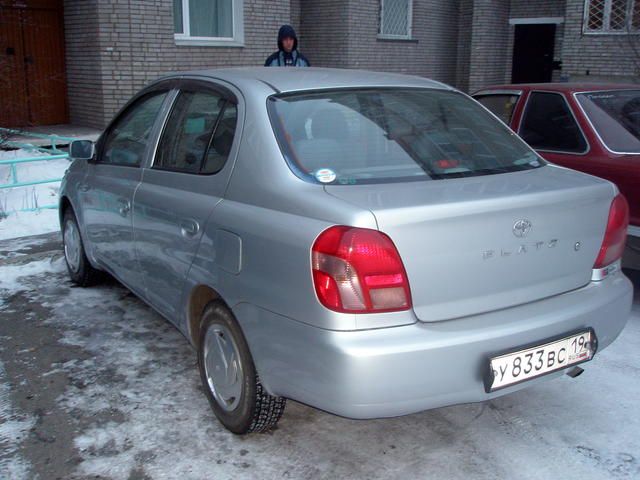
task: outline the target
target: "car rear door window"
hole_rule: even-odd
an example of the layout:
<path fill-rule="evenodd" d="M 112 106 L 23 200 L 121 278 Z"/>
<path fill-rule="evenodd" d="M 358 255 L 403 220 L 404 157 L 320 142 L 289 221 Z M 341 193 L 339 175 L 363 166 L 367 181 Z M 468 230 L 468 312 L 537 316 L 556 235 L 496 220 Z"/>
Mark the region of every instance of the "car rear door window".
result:
<path fill-rule="evenodd" d="M 563 95 L 549 92 L 532 92 L 528 101 L 519 133 L 522 138 L 532 147 L 539 150 L 572 153 L 586 153 L 588 145 Z"/>
<path fill-rule="evenodd" d="M 182 91 L 177 98 L 167 121 L 158 148 L 153 168 L 194 174 L 203 173 L 215 173 L 221 169 L 227 159 L 233 139 L 237 117 L 234 104 L 221 95 L 213 92 L 196 92 Z"/>
<path fill-rule="evenodd" d="M 506 124 L 510 125 L 514 110 L 520 96 L 516 94 L 489 94 L 476 96 L 474 98 L 478 101 Z"/>
<path fill-rule="evenodd" d="M 219 172 L 226 162 L 230 152 L 235 134 L 237 119 L 237 108 L 235 104 L 227 102 L 221 115 L 206 156 L 202 172 L 206 174 L 211 174 Z"/>
<path fill-rule="evenodd" d="M 640 153 L 640 90 L 614 90 L 580 93 L 575 96 L 600 137 L 608 149 L 616 153 Z"/>
<path fill-rule="evenodd" d="M 110 128 L 106 135 L 101 155 L 97 161 L 100 163 L 128 166 L 139 166 L 142 162 L 150 134 L 167 92 L 155 92 L 141 98 L 130 106 Z"/>

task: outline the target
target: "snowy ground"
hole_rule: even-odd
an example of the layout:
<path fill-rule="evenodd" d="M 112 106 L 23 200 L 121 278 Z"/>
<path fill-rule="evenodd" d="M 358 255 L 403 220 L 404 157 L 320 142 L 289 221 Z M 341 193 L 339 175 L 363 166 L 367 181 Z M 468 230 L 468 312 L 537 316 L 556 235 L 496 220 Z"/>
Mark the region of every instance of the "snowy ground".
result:
<path fill-rule="evenodd" d="M 636 296 L 633 315 L 618 341 L 598 354 L 578 379 L 563 377 L 487 403 L 449 407 L 395 419 L 356 421 L 339 418 L 290 401 L 278 429 L 270 434 L 237 437 L 219 427 L 199 386 L 194 354 L 183 337 L 169 324 L 113 280 L 92 289 L 74 288 L 67 280 L 62 258 L 48 250 L 58 247 L 58 241 L 43 237 L 30 241 L 0 243 L 0 478 L 197 479 L 317 478 L 570 479 L 640 478 L 640 296 Z M 640 287 L 640 274 L 633 281 Z"/>
<path fill-rule="evenodd" d="M 23 187 L 0 189 L 0 239 L 5 239 L 45 233 L 59 230 L 59 223 L 56 209 L 47 209 L 25 212 L 20 210 L 26 210 L 47 205 L 57 205 L 58 200 L 59 182 Z M 62 178 L 70 163 L 67 159 L 54 160 L 30 163 L 16 164 L 18 182 L 36 181 Z M 5 160 L 29 157 L 45 156 L 47 154 L 21 149 L 15 150 L 0 150 L 0 160 Z M 9 165 L 0 165 L 0 186 L 11 182 L 11 170 Z"/>

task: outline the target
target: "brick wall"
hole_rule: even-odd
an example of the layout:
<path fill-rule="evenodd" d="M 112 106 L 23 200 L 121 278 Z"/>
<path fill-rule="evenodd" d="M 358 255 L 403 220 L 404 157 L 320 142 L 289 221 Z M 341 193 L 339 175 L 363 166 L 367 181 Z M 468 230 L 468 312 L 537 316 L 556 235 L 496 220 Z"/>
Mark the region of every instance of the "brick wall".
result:
<path fill-rule="evenodd" d="M 352 34 L 349 45 L 350 65 L 356 68 L 391 71 L 424 76 L 449 84 L 456 84 L 456 69 L 458 22 L 458 1 L 443 2 L 439 0 L 413 0 L 412 41 L 378 39 L 380 1 L 355 1 L 350 4 L 349 30 Z"/>
<path fill-rule="evenodd" d="M 348 20 L 348 2 L 343 0 L 328 0 L 322 1 L 302 0 L 301 5 L 301 21 L 300 34 L 301 44 L 300 49 L 308 58 L 313 66 L 344 68 L 348 67 L 348 44 L 349 33 L 346 27 Z"/>
<path fill-rule="evenodd" d="M 459 22 L 458 27 L 457 50 L 456 81 L 456 87 L 464 91 L 469 91 L 469 79 L 471 56 L 471 51 L 473 24 L 473 12 L 474 0 L 459 0 Z"/>
<path fill-rule="evenodd" d="M 301 0 L 290 0 L 290 16 L 291 18 L 290 23 L 296 31 L 299 37 L 300 33 L 301 13 Z"/>
<path fill-rule="evenodd" d="M 302 1 L 302 21 L 301 28 L 304 51 L 314 66 L 353 68 L 398 72 L 424 76 L 451 84 L 456 84 L 458 1 L 413 0 L 412 40 L 378 40 L 380 0 L 356 0 L 344 1 L 328 0 L 324 2 Z"/>
<path fill-rule="evenodd" d="M 104 125 L 132 94 L 150 81 L 167 72 L 191 69 L 243 65 L 262 65 L 266 57 L 276 49 L 277 30 L 282 23 L 291 23 L 299 34 L 301 51 L 307 55 L 314 66 L 357 68 L 415 74 L 439 80 L 470 92 L 487 85 L 510 81 L 513 49 L 514 27 L 509 25 L 509 18 L 565 17 L 565 23 L 557 26 L 555 58 L 563 61 L 562 77 L 572 80 L 638 80 L 639 73 L 629 41 L 640 42 L 640 36 L 582 35 L 584 0 L 453 0 L 449 1 L 413 0 L 413 37 L 410 41 L 378 39 L 380 0 L 279 0 L 244 0 L 245 47 L 176 46 L 173 33 L 172 0 L 65 0 L 66 55 L 70 114 L 72 122 L 99 127 Z"/>
<path fill-rule="evenodd" d="M 469 82 L 469 91 L 473 91 L 488 85 L 507 82 L 510 78 L 510 60 L 508 56 L 509 20 L 509 3 L 503 0 L 474 0 L 473 11 Z"/>
<path fill-rule="evenodd" d="M 545 17 L 563 17 L 565 14 L 566 0 L 511 0 L 510 11 L 510 18 L 522 18 Z"/>
<path fill-rule="evenodd" d="M 291 6 L 295 1 L 244 0 L 245 47 L 177 46 L 174 41 L 172 0 L 147 0 L 143 2 L 132 0 L 65 0 L 65 23 L 70 26 L 67 31 L 67 42 L 71 41 L 83 22 L 89 23 L 84 28 L 90 44 L 88 49 L 78 48 L 67 49 L 67 68 L 79 72 L 70 76 L 70 112 L 72 122 L 103 127 L 133 94 L 150 81 L 167 72 L 191 69 L 263 64 L 267 56 L 277 49 L 277 32 L 280 25 L 291 22 Z M 87 84 L 76 79 L 88 67 L 89 58 L 96 72 Z M 73 98 L 82 84 L 90 97 Z"/>
<path fill-rule="evenodd" d="M 634 43 L 636 52 L 640 52 L 640 35 L 591 35 L 582 33 L 583 19 L 585 4 L 584 0 L 567 0 L 562 51 L 563 68 L 562 73 L 563 77 L 571 81 L 587 81 L 640 82 L 640 58 L 635 54 L 630 42 Z"/>
<path fill-rule="evenodd" d="M 99 21 L 97 10 L 98 0 L 88 0 L 80 2 L 73 0 L 65 0 L 64 9 L 66 68 L 68 101 L 71 123 L 99 128 L 103 126 L 104 113 L 102 99 L 102 82 L 100 56 L 100 47 L 98 39 Z"/>
<path fill-rule="evenodd" d="M 458 83 L 460 88 L 473 91 L 488 85 L 511 82 L 515 26 L 509 24 L 509 19 L 518 18 L 565 17 L 566 0 L 512 0 L 508 2 L 497 0 L 460 0 L 460 33 L 458 43 Z M 556 28 L 554 60 L 563 60 L 564 23 L 560 23 Z M 559 80 L 562 72 L 554 71 L 554 80 Z M 467 34 L 467 26 L 471 22 L 471 34 Z M 470 52 L 467 46 L 470 42 Z"/>

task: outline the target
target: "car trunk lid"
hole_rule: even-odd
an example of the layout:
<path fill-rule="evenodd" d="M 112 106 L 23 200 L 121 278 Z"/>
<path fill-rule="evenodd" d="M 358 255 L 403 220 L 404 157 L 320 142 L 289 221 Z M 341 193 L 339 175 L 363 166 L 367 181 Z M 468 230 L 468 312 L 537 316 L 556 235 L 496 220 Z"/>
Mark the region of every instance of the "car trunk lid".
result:
<path fill-rule="evenodd" d="M 371 211 L 375 216 L 380 230 L 390 236 L 400 253 L 408 275 L 415 314 L 421 321 L 432 322 L 487 312 L 537 300 L 582 287 L 590 281 L 593 265 L 604 236 L 610 205 L 616 191 L 611 184 L 600 179 L 555 166 L 545 166 L 534 170 L 494 175 L 442 180 L 347 186 L 325 186 L 327 193 Z"/>

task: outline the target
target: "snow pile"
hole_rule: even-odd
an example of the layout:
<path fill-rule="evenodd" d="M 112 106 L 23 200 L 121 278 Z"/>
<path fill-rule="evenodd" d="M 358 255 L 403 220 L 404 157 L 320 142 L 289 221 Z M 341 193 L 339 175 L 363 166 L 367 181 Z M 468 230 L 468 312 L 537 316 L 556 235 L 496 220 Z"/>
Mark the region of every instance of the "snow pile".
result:
<path fill-rule="evenodd" d="M 22 187 L 0 189 L 0 239 L 13 238 L 50 232 L 60 229 L 56 209 L 46 209 L 38 211 L 22 211 L 49 205 L 57 205 L 60 183 L 56 182 Z M 27 182 L 62 178 L 70 163 L 67 159 L 59 159 L 39 162 L 16 164 L 18 182 Z M 0 150 L 0 160 L 7 160 L 31 157 L 47 156 L 48 154 L 34 150 L 19 149 L 15 150 Z M 0 185 L 12 183 L 12 173 L 10 165 L 0 165 Z"/>

